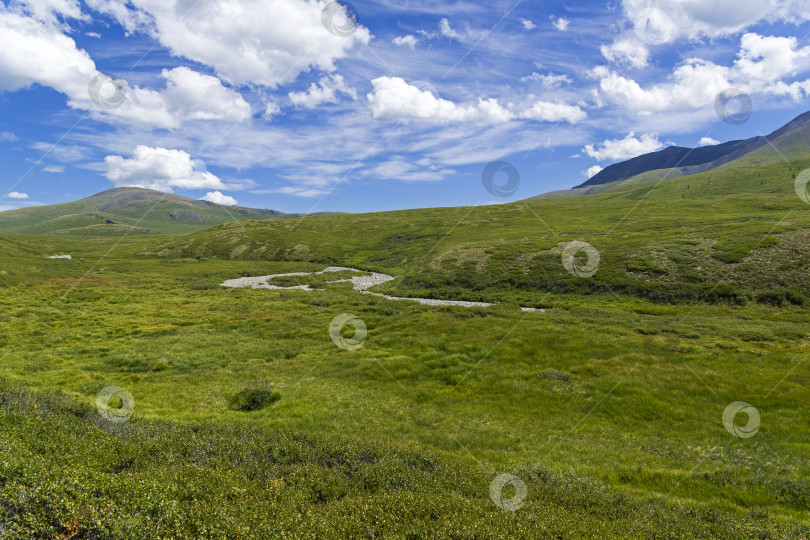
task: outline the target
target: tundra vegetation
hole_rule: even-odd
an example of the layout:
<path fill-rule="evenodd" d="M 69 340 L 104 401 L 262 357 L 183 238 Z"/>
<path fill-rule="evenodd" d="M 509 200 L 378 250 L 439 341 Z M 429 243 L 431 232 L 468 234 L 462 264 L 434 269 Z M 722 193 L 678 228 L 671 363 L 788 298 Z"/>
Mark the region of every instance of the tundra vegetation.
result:
<path fill-rule="evenodd" d="M 96 227 L 0 236 L 0 479 L 1 536 L 11 538 L 806 538 L 810 535 L 810 438 L 807 295 L 810 290 L 810 207 L 794 193 L 794 175 L 810 165 L 808 161 L 716 171 L 653 183 L 623 186 L 586 197 L 534 200 L 498 206 L 229 222 L 193 232 L 154 229 L 154 233 L 95 234 Z M 223 288 L 220 282 L 237 277 L 323 270 L 327 264 L 388 273 L 397 278 L 372 290 L 398 296 L 496 302 L 489 308 L 434 307 L 358 293 L 342 275 L 286 278 L 279 285 L 309 284 L 315 291 Z M 571 241 L 586 241 L 599 251 L 601 265 L 591 278 L 567 273 L 560 258 Z M 360 349 L 340 348 L 329 336 L 330 322 L 344 312 L 362 320 L 368 330 Z M 724 410 L 734 402 L 747 402 L 760 413 L 758 432 L 736 437 L 723 423 Z M 113 384 L 133 396 L 132 414 L 113 422 L 98 413 L 97 394 Z M 494 480 L 506 472 L 519 479 L 500 492 L 504 500 L 525 497 L 513 508 L 489 494 Z M 107 407 L 122 409 L 127 401 L 111 398 Z M 544 308 L 546 312 L 523 312 L 521 306 Z"/>

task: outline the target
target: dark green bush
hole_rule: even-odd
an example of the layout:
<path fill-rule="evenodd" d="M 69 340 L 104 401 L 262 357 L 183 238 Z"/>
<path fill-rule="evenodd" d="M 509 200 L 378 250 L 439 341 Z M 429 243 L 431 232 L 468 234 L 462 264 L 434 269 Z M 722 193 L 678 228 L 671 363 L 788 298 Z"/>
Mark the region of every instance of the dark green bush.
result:
<path fill-rule="evenodd" d="M 757 301 L 761 303 L 782 307 L 787 304 L 798 305 L 804 305 L 806 301 L 806 297 L 802 293 L 785 288 L 766 291 L 757 295 Z"/>
<path fill-rule="evenodd" d="M 626 269 L 630 272 L 646 273 L 659 274 L 665 274 L 667 273 L 665 269 L 660 267 L 654 263 L 650 257 L 645 257 L 638 259 L 626 262 Z"/>
<path fill-rule="evenodd" d="M 282 398 L 279 392 L 275 392 L 268 388 L 245 388 L 236 394 L 228 398 L 228 404 L 231 409 L 243 411 L 256 411 L 268 406 Z"/>

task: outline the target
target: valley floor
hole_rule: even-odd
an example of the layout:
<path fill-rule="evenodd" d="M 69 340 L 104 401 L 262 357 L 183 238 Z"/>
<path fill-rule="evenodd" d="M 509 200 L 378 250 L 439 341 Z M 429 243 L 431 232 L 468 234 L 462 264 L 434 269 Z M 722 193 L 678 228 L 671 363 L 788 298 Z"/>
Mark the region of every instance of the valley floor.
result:
<path fill-rule="evenodd" d="M 810 534 L 807 332 L 804 307 L 695 303 L 671 306 L 612 294 L 544 294 L 545 313 L 522 312 L 509 302 L 489 307 L 432 307 L 356 293 L 349 282 L 325 283 L 333 277 L 307 277 L 314 291 L 221 288 L 218 284 L 231 277 L 320 271 L 325 265 L 313 263 L 107 257 L 101 262 L 6 256 L 0 314 L 2 390 L 0 394 L 0 536 L 11 538 L 368 538 L 624 538 L 807 538 Z M 97 395 L 113 385 L 132 396 L 132 407 L 119 422 L 97 407 Z M 747 402 L 759 412 L 758 430 L 749 438 L 744 414 L 726 428 L 727 406 Z M 276 396 L 264 407 L 234 406 L 241 398 L 260 399 L 266 387 Z M 355 326 L 330 332 L 330 324 L 346 314 Z"/>

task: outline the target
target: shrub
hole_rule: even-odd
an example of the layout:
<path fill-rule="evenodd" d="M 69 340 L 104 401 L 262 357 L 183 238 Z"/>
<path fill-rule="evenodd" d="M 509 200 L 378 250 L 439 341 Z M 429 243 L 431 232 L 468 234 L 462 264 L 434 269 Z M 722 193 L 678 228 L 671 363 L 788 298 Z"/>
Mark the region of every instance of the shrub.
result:
<path fill-rule="evenodd" d="M 787 304 L 798 305 L 805 305 L 806 299 L 801 293 L 785 288 L 762 292 L 757 297 L 757 301 L 761 303 L 774 305 L 775 306 L 781 307 Z"/>
<path fill-rule="evenodd" d="M 218 283 L 209 279 L 203 278 L 199 278 L 194 280 L 190 283 L 190 288 L 194 290 L 208 290 L 221 288 Z"/>
<path fill-rule="evenodd" d="M 279 400 L 281 397 L 280 393 L 271 390 L 266 388 L 245 388 L 236 394 L 228 398 L 228 404 L 231 409 L 242 411 L 254 411 L 259 410 Z"/>
<path fill-rule="evenodd" d="M 667 273 L 665 269 L 660 267 L 653 262 L 651 257 L 644 257 L 639 259 L 628 261 L 626 264 L 626 268 L 628 272 L 630 272 L 660 274 L 665 274 Z"/>

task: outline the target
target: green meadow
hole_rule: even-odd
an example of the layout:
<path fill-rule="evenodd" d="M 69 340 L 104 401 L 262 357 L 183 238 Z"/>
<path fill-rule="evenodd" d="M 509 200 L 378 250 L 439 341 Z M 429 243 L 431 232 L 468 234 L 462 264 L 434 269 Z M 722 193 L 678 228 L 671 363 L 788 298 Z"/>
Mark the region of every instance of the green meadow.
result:
<path fill-rule="evenodd" d="M 810 161 L 708 173 L 618 188 L 588 197 L 533 200 L 508 205 L 233 222 L 190 233 L 112 236 L 77 230 L 69 234 L 6 234 L 0 237 L 0 491 L 1 537 L 18 538 L 810 538 L 810 382 L 808 321 L 810 207 L 795 195 L 793 179 Z M 329 283 L 326 275 L 283 278 L 282 286 L 309 284 L 317 291 L 220 288 L 224 279 L 322 270 L 331 264 L 388 273 L 397 278 L 371 290 L 397 296 L 496 302 L 489 308 L 428 306 L 358 293 L 348 282 Z M 563 265 L 564 248 L 572 241 L 588 242 L 600 253 L 594 276 L 578 278 Z M 330 323 L 343 313 L 362 320 L 368 332 L 357 350 L 342 349 L 330 336 Z M 95 403 L 100 391 L 114 384 L 131 395 L 135 406 L 114 422 Z M 745 412 L 724 426 L 724 411 L 733 402 L 745 402 L 759 411 L 758 431 L 744 434 Z M 493 482 L 505 473 L 517 479 L 493 495 Z M 341 334 L 350 339 L 358 327 L 348 325 Z"/>

